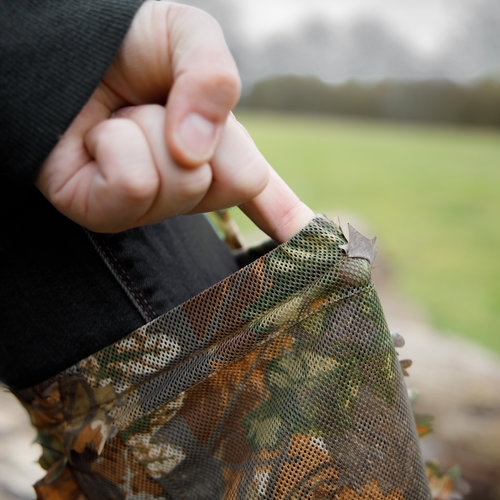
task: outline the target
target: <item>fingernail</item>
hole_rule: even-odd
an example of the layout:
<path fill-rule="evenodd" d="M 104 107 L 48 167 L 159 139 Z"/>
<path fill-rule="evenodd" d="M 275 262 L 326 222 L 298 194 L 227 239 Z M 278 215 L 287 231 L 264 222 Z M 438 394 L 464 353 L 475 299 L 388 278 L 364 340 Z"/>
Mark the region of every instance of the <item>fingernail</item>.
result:
<path fill-rule="evenodd" d="M 215 124 L 197 113 L 189 113 L 181 123 L 177 131 L 177 136 L 178 142 L 184 153 L 194 161 L 206 161 L 212 156 L 215 145 Z"/>

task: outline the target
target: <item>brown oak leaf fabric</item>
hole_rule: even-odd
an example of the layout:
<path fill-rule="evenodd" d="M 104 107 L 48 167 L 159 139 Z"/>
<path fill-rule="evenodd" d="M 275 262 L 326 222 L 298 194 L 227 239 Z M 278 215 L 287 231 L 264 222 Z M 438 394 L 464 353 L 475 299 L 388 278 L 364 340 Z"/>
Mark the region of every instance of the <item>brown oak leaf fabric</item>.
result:
<path fill-rule="evenodd" d="M 430 492 L 402 372 L 371 278 L 371 264 L 363 258 L 350 258 L 342 247 L 347 241 L 339 227 L 320 215 L 292 239 L 264 255 L 215 286 L 45 382 L 16 393 L 30 414 L 44 451 L 41 462 L 48 472 L 35 486 L 39 499 L 242 499 L 428 499 Z"/>

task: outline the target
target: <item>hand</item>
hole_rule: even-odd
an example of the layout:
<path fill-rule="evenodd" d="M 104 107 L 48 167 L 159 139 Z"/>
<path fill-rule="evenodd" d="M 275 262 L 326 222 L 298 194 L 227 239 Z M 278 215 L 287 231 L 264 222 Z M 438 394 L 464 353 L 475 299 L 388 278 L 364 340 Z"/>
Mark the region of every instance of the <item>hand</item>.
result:
<path fill-rule="evenodd" d="M 56 208 L 74 221 L 94 231 L 115 232 L 141 225 L 150 224 L 176 215 L 206 211 L 238 205 L 268 234 L 279 241 L 288 239 L 311 219 L 313 214 L 294 194 L 269 166 L 247 133 L 230 112 L 239 97 L 240 87 L 238 73 L 218 25 L 211 17 L 198 9 L 173 3 L 148 1 L 140 7 L 113 63 L 96 90 L 47 158 L 37 176 L 36 185 Z"/>

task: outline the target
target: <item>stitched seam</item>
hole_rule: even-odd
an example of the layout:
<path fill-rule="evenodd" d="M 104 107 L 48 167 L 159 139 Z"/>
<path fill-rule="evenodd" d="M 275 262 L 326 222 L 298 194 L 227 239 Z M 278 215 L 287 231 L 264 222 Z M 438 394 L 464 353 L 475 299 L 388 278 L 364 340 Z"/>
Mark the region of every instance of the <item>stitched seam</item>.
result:
<path fill-rule="evenodd" d="M 309 283 L 292 294 L 289 295 L 286 300 L 282 301 L 258 315 L 231 335 L 217 343 L 208 345 L 199 351 L 194 352 L 178 362 L 172 369 L 174 369 L 186 364 L 200 355 L 220 346 L 225 343 L 251 330 L 254 325 L 265 318 L 270 316 L 276 311 L 283 308 L 296 297 L 304 294 L 304 291 L 318 283 L 319 281 L 339 268 L 343 263 L 348 261 L 348 257 L 346 256 L 331 265 L 322 273 Z M 373 286 L 370 279 L 361 286 L 356 288 L 351 292 L 347 293 L 341 297 L 337 298 L 330 298 L 324 303 L 311 310 L 302 317 L 297 319 L 296 324 L 304 320 L 322 307 L 332 302 L 344 300 L 356 294 Z M 151 375 L 143 380 L 143 385 L 167 373 L 169 370 L 163 369 Z M 268 339 L 284 329 L 289 328 L 282 325 L 278 327 L 276 331 L 268 335 Z M 132 387 L 119 394 L 122 396 L 133 392 L 136 388 Z M 257 344 L 244 354 L 245 355 L 262 344 Z M 138 331 L 136 330 L 129 335 L 133 335 Z M 267 340 L 262 341 L 264 344 Z M 165 315 L 169 314 L 168 311 Z"/>
<path fill-rule="evenodd" d="M 328 266 L 326 270 L 309 283 L 292 294 L 285 300 L 268 309 L 255 317 L 247 324 L 242 327 L 229 338 L 223 340 L 217 343 L 206 347 L 200 351 L 193 353 L 180 361 L 175 367 L 176 368 L 186 363 L 200 355 L 202 353 L 217 347 L 229 340 L 250 330 L 258 322 L 264 318 L 269 316 L 275 311 L 286 306 L 295 297 L 303 294 L 305 290 L 317 283 L 327 275 L 330 274 L 350 260 L 348 256 L 345 256 Z M 321 308 L 332 302 L 344 300 L 363 291 L 373 288 L 373 283 L 370 278 L 365 283 L 339 298 L 331 298 L 321 305 L 310 311 L 304 316 L 296 321 L 301 322 Z M 169 370 L 157 372 L 144 380 L 142 384 L 146 384 L 168 372 Z M 132 393 L 137 389 L 132 387 L 119 394 L 122 396 Z M 275 333 L 279 333 L 283 328 L 281 325 Z M 249 352 L 262 344 L 259 344 L 251 348 Z M 270 252 L 278 251 L 279 247 Z M 136 330 L 129 335 L 132 335 L 138 331 Z M 170 313 L 166 313 L 158 319 Z M 277 335 L 269 335 L 272 337 Z"/>
<path fill-rule="evenodd" d="M 333 304 L 338 304 L 351 299 L 354 297 L 368 293 L 374 290 L 374 285 L 372 281 L 360 287 L 356 288 L 350 292 L 339 298 L 331 298 L 292 323 L 278 327 L 275 331 L 264 340 L 250 348 L 249 350 L 234 359 L 222 368 L 211 373 L 205 378 L 190 386 L 186 391 L 191 389 L 218 374 L 221 370 L 225 370 L 255 350 L 268 344 L 295 326 L 301 323 L 320 312 L 324 308 Z M 145 385 L 166 372 L 161 373 L 159 372 L 138 385 L 130 388 L 106 401 L 99 404 L 90 406 L 86 411 L 97 410 L 115 401 L 119 401 L 123 396 L 127 396 L 137 391 Z M 146 412 L 138 418 L 139 420 L 155 411 L 160 407 L 156 407 Z M 60 424 L 49 424 L 41 428 L 48 428 L 59 425 Z M 73 419 L 78 418 L 85 413 L 71 415 Z M 130 406 L 130 410 L 137 407 L 137 403 Z M 78 374 L 78 376 L 85 378 L 82 374 Z M 63 421 L 69 421 L 64 416 Z M 120 432 L 125 429 L 119 429 Z M 56 374 L 55 378 L 59 377 Z"/>
<path fill-rule="evenodd" d="M 240 355 L 232 360 L 226 365 L 220 369 L 215 370 L 202 380 L 200 380 L 185 390 L 189 390 L 231 366 L 258 348 L 262 347 L 271 342 L 280 336 L 285 332 L 309 318 L 315 315 L 327 306 L 344 302 L 354 297 L 368 293 L 374 290 L 374 285 L 372 281 L 369 281 L 363 285 L 354 289 L 340 297 L 330 298 L 325 302 L 310 311 L 306 314 L 290 324 L 282 325 L 268 335 L 260 342 L 256 344 Z M 129 388 L 119 394 L 118 399 L 124 396 L 129 396 L 151 382 L 172 370 L 159 370 L 158 372 L 143 380 L 141 384 Z M 238 331 L 233 338 L 249 330 L 254 323 Z M 196 356 L 191 356 L 180 363 L 176 367 L 180 366 Z M 152 409 L 139 418 L 148 415 L 157 409 Z M 130 408 L 136 408 L 138 404 L 134 404 Z M 208 351 L 210 349 L 203 349 L 201 353 Z M 333 265 L 330 271 L 336 269 Z"/>
<path fill-rule="evenodd" d="M 156 315 L 152 307 L 146 300 L 141 292 L 137 293 L 131 285 L 131 280 L 127 273 L 123 269 L 116 258 L 112 253 L 109 248 L 102 243 L 97 241 L 96 237 L 87 230 L 85 228 L 84 230 L 97 252 L 100 256 L 105 264 L 108 268 L 115 279 L 124 291 L 141 315 L 144 321 L 150 322 Z M 150 311 L 150 313 L 145 309 L 146 305 Z"/>
<path fill-rule="evenodd" d="M 143 308 L 147 308 L 149 311 L 144 310 L 144 313 L 148 318 L 150 322 L 155 316 L 157 316 L 153 308 L 147 299 L 142 292 L 132 285 L 132 280 L 126 271 L 124 270 L 119 261 L 107 245 L 103 243 L 105 254 L 110 256 L 114 263 L 116 267 L 124 282 L 128 283 L 127 287 L 136 300 L 140 303 Z"/>

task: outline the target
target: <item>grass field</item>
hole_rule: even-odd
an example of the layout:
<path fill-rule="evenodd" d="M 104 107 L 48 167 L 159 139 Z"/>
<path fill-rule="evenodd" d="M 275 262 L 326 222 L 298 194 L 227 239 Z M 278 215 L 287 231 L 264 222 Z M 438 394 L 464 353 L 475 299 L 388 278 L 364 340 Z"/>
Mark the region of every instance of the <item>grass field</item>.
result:
<path fill-rule="evenodd" d="M 500 352 L 500 131 L 414 125 L 299 116 L 241 112 L 236 115 L 244 123 L 258 145 L 272 165 L 314 211 L 326 213 L 346 212 L 356 214 L 367 221 L 377 235 L 379 251 L 393 265 L 396 282 L 402 292 L 415 299 L 426 308 L 434 325 L 445 331 L 456 332 Z M 244 231 L 250 231 L 251 225 L 238 216 L 238 221 Z"/>

